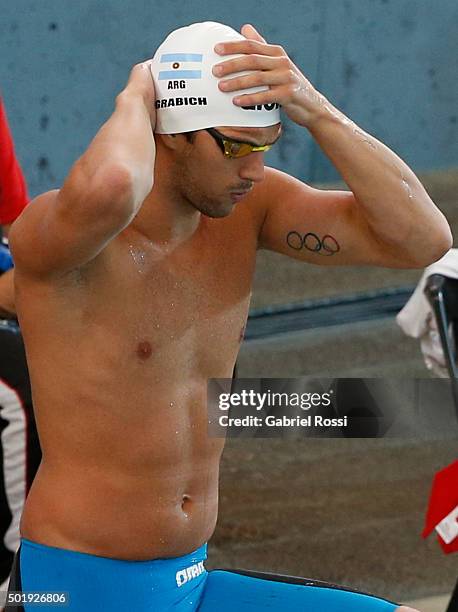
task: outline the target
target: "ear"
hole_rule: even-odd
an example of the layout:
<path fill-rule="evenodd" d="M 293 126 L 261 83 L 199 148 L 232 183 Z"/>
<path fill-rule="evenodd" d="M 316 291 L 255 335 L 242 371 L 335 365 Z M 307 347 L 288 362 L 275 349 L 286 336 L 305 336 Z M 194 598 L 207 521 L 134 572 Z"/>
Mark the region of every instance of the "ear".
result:
<path fill-rule="evenodd" d="M 177 134 L 157 134 L 156 133 L 155 138 L 160 140 L 164 146 L 170 150 L 177 150 L 179 147 L 179 139 L 177 138 Z"/>
<path fill-rule="evenodd" d="M 246 38 L 251 40 L 255 40 L 259 42 L 265 43 L 267 42 L 251 24 L 246 24 L 241 28 L 241 32 L 245 37 Z"/>

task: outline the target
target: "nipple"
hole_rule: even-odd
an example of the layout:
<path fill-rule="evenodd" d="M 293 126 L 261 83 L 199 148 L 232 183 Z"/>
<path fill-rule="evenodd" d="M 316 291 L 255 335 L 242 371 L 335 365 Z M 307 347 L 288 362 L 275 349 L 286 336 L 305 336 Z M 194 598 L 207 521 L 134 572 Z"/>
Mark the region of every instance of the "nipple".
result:
<path fill-rule="evenodd" d="M 137 349 L 137 354 L 140 359 L 145 360 L 147 359 L 151 356 L 152 352 L 152 347 L 149 341 L 143 341 L 138 344 Z"/>

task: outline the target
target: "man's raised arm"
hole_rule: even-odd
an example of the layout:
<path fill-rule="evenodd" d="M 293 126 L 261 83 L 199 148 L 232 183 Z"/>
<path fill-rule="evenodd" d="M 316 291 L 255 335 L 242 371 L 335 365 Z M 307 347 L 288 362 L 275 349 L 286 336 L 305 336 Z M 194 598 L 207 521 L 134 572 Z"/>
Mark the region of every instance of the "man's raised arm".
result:
<path fill-rule="evenodd" d="M 350 188 L 351 192 L 323 191 L 316 190 L 280 172 L 269 171 L 261 200 L 265 203 L 265 218 L 260 237 L 260 246 L 312 263 L 341 265 L 368 264 L 388 267 L 421 268 L 439 259 L 452 245 L 451 231 L 445 217 L 432 201 L 413 171 L 390 149 L 354 124 L 320 94 L 293 63 L 282 47 L 268 44 L 253 27 L 248 25 L 241 29 L 247 40 L 224 42 L 215 49 L 221 56 L 241 54 L 238 58 L 227 60 L 213 67 L 214 76 L 222 77 L 218 86 L 225 92 L 235 92 L 259 86 L 269 87 L 260 92 L 237 95 L 233 98 L 234 104 L 241 106 L 279 103 L 290 119 L 308 130 Z"/>
<path fill-rule="evenodd" d="M 134 66 L 124 91 L 117 96 L 115 111 L 99 131 L 84 154 L 76 161 L 61 189 L 42 194 L 27 207 L 11 228 L 9 239 L 15 263 L 19 271 L 41 276 L 64 274 L 86 263 L 98 255 L 111 239 L 122 231 L 131 221 L 152 188 L 155 157 L 155 143 L 153 133 L 155 120 L 154 99 L 154 87 L 148 62 Z"/>

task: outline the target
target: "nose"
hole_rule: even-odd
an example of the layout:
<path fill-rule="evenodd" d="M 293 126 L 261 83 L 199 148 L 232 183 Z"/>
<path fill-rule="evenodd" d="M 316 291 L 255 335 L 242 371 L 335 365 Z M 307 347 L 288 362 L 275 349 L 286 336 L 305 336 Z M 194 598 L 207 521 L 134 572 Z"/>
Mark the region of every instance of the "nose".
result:
<path fill-rule="evenodd" d="M 264 152 L 253 152 L 248 155 L 240 159 L 241 163 L 239 171 L 239 177 L 243 180 L 254 182 L 252 183 L 261 182 L 264 178 Z"/>

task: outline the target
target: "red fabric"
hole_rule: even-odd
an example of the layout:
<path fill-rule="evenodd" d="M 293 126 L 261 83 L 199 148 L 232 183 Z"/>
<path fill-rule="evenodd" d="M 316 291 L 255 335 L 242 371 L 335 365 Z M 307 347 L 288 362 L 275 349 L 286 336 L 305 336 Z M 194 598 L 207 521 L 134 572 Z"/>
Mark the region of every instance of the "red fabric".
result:
<path fill-rule="evenodd" d="M 458 460 L 436 473 L 433 481 L 426 518 L 425 525 L 422 535 L 425 539 L 442 520 L 456 508 L 458 504 Z M 458 537 L 447 545 L 438 534 L 438 540 L 444 552 L 447 554 L 454 552 L 458 552 Z"/>
<path fill-rule="evenodd" d="M 7 224 L 12 223 L 21 212 L 26 205 L 29 199 L 25 181 L 20 167 L 15 155 L 13 142 L 7 120 L 5 110 L 0 96 L 0 224 Z"/>

